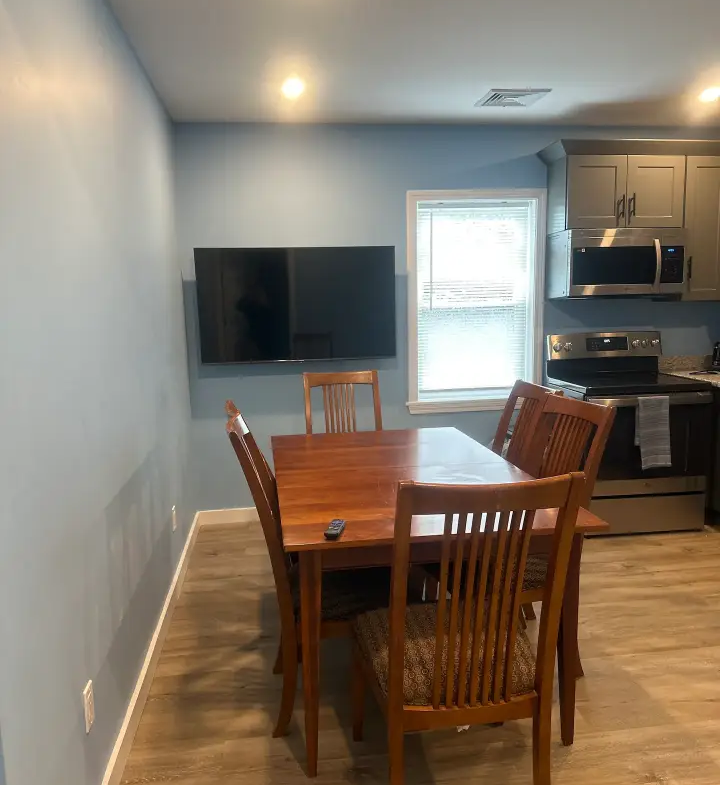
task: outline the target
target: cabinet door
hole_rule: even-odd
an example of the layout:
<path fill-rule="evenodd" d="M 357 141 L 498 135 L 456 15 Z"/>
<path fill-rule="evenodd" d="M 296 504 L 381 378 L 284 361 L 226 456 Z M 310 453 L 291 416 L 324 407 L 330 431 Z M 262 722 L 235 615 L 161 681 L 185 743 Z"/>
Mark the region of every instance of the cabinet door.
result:
<path fill-rule="evenodd" d="M 627 156 L 601 155 L 575 155 L 568 158 L 567 228 L 614 228 L 625 225 L 626 204 Z"/>
<path fill-rule="evenodd" d="M 691 274 L 688 290 L 688 299 L 703 300 L 720 300 L 720 157 L 688 157 L 687 162 L 687 190 L 685 227 L 688 231 L 689 254 L 691 258 Z"/>
<path fill-rule="evenodd" d="M 627 195 L 628 197 L 627 226 L 641 228 L 682 227 L 684 218 L 685 176 L 686 156 L 631 156 L 628 159 Z"/>

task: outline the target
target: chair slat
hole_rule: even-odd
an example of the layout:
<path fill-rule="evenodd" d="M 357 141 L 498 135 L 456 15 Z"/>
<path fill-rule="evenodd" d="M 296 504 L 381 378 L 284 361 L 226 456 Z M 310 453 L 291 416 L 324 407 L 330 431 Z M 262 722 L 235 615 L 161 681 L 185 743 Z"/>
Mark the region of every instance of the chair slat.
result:
<path fill-rule="evenodd" d="M 455 701 L 454 689 L 455 681 L 455 653 L 457 644 L 459 607 L 460 603 L 460 593 L 463 565 L 464 545 L 466 538 L 467 514 L 459 514 L 455 539 L 455 551 L 453 561 L 453 580 L 451 592 L 449 625 L 447 637 L 448 644 L 447 653 L 446 692 L 445 700 L 447 707 L 451 707 Z"/>
<path fill-rule="evenodd" d="M 466 706 L 469 699 L 465 686 L 467 679 L 468 658 L 465 653 L 469 650 L 472 641 L 471 637 L 474 600 L 474 590 L 476 578 L 480 545 L 482 515 L 473 514 L 468 546 L 468 555 L 464 589 L 462 599 L 462 613 L 461 632 L 459 648 L 458 691 L 457 700 L 458 706 L 462 707 Z"/>
<path fill-rule="evenodd" d="M 453 516 L 450 512 L 445 518 L 444 535 L 442 546 L 440 578 L 439 583 L 436 622 L 436 633 L 434 667 L 432 702 L 433 708 L 439 709 L 442 684 L 442 657 L 445 640 L 445 624 L 448 590 L 448 577 L 450 561 L 451 540 L 450 536 L 452 529 Z"/>
<path fill-rule="evenodd" d="M 493 529 L 496 518 L 495 514 L 477 512 L 474 514 L 483 520 L 482 552 L 479 564 L 479 572 L 475 596 L 475 611 L 470 668 L 471 679 L 470 680 L 469 699 L 471 708 L 476 706 L 480 682 L 480 657 L 483 652 L 482 643 L 485 639 L 486 629 L 486 604 L 485 599 L 488 592 L 488 582 L 491 578 L 490 573 L 490 568 L 495 540 Z"/>
<path fill-rule="evenodd" d="M 487 704 L 490 697 L 492 674 L 492 659 L 497 639 L 498 618 L 501 582 L 505 550 L 508 536 L 509 511 L 502 511 L 497 517 L 497 531 L 496 538 L 497 542 L 494 561 L 491 569 L 492 577 L 492 584 L 483 656 L 483 661 L 481 691 L 481 704 Z"/>

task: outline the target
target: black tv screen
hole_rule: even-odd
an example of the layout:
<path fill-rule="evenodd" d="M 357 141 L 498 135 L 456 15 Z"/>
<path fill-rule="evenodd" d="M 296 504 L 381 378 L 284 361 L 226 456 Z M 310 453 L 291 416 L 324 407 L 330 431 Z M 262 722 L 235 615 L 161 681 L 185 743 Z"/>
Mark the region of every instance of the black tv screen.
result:
<path fill-rule="evenodd" d="M 387 246 L 358 247 L 195 249 L 195 264 L 202 363 L 211 364 L 393 357 L 396 352 L 395 285 L 395 248 Z"/>

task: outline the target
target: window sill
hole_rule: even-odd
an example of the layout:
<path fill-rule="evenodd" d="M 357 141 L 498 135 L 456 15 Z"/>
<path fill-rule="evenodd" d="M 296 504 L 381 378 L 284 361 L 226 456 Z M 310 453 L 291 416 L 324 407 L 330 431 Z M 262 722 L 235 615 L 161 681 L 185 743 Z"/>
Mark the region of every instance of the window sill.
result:
<path fill-rule="evenodd" d="M 494 411 L 503 410 L 507 403 L 507 397 L 503 398 L 450 401 L 414 401 L 406 403 L 410 414 L 433 414 L 459 412 Z"/>

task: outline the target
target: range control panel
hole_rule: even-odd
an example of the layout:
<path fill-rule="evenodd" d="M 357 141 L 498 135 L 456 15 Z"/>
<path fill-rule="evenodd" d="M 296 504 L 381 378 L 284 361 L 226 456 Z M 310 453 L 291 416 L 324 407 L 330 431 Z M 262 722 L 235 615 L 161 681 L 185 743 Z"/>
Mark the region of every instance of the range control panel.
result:
<path fill-rule="evenodd" d="M 549 360 L 574 359 L 594 357 L 643 356 L 661 356 L 662 352 L 661 337 L 658 331 L 635 331 L 633 332 L 608 332 L 582 333 L 551 335 L 547 337 L 547 356 Z"/>

